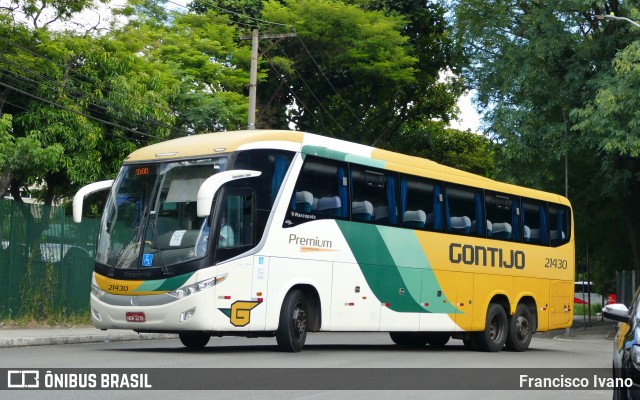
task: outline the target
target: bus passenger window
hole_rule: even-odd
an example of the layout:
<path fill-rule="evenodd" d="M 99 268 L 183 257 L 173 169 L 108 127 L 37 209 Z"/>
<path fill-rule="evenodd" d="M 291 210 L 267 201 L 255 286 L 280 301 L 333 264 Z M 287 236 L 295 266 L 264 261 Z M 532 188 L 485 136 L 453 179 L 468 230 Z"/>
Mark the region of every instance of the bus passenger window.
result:
<path fill-rule="evenodd" d="M 504 240 L 521 241 L 521 211 L 519 198 L 515 196 L 510 195 L 487 192 L 485 197 L 487 232 L 487 237 Z"/>
<path fill-rule="evenodd" d="M 485 237 L 485 220 L 483 214 L 482 193 L 479 189 L 475 189 L 456 185 L 447 185 L 445 199 L 445 220 L 447 228 L 447 232 L 452 233 Z"/>
<path fill-rule="evenodd" d="M 348 214 L 348 200 L 347 169 L 344 163 L 308 156 L 299 177 L 291 200 L 289 217 L 285 222 L 285 227 L 316 219 L 329 218 L 346 218 Z"/>
<path fill-rule="evenodd" d="M 402 176 L 400 182 L 400 204 L 403 227 L 413 229 L 424 229 L 441 231 L 443 228 L 443 220 L 442 216 L 443 204 L 441 195 L 442 191 L 439 183 L 420 178 L 407 176 Z"/>
<path fill-rule="evenodd" d="M 397 205 L 396 180 L 395 174 L 387 171 L 377 170 L 362 166 L 352 164 L 351 172 L 352 198 L 351 210 L 352 220 L 362 222 L 372 222 L 377 224 L 390 225 L 398 225 L 398 209 Z"/>
<path fill-rule="evenodd" d="M 570 214 L 568 208 L 560 205 L 550 204 L 549 207 L 549 237 L 551 246 L 558 246 L 567 242 L 570 237 L 570 220 L 569 222 Z"/>
<path fill-rule="evenodd" d="M 523 219 L 523 236 L 525 244 L 526 243 L 548 245 L 549 241 L 548 224 L 547 220 L 546 203 L 527 199 L 522 199 Z"/>

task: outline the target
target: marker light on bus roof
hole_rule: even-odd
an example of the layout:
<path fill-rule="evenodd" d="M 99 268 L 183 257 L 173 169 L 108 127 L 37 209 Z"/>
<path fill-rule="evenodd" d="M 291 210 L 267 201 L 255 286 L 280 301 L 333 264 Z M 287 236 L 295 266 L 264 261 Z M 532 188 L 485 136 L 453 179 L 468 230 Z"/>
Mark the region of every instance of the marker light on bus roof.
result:
<path fill-rule="evenodd" d="M 178 154 L 178 152 L 168 152 L 164 153 L 158 153 L 154 155 L 157 157 L 161 157 L 172 156 Z"/>

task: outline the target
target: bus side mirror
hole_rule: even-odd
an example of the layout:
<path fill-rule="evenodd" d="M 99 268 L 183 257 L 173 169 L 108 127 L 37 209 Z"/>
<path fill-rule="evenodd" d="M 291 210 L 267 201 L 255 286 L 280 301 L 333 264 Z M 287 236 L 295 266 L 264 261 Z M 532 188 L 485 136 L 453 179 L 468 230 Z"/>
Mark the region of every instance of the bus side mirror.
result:
<path fill-rule="evenodd" d="M 222 185 L 228 182 L 241 179 L 256 177 L 260 176 L 263 172 L 250 170 L 231 170 L 218 173 L 209 177 L 202 183 L 198 191 L 197 198 L 197 217 L 206 217 L 210 215 L 213 199 L 215 195 Z"/>
<path fill-rule="evenodd" d="M 73 219 L 75 223 L 80 223 L 82 219 L 82 214 L 83 204 L 84 198 L 90 194 L 100 191 L 109 189 L 112 187 L 114 180 L 107 180 L 103 181 L 95 182 L 85 186 L 78 190 L 74 197 L 73 202 Z"/>

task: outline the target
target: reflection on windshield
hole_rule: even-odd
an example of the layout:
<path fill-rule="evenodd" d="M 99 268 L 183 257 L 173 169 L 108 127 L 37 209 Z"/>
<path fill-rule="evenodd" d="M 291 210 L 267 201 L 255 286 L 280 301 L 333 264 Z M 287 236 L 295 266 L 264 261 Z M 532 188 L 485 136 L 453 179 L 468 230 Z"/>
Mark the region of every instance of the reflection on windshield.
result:
<path fill-rule="evenodd" d="M 209 231 L 208 218 L 198 218 L 196 211 L 196 198 L 199 187 L 208 177 L 225 169 L 227 159 L 220 158 L 174 162 L 159 164 L 123 166 L 117 179 L 106 207 L 98 240 L 97 261 L 113 268 L 124 269 L 162 267 L 191 259 L 202 257 L 206 254 Z"/>

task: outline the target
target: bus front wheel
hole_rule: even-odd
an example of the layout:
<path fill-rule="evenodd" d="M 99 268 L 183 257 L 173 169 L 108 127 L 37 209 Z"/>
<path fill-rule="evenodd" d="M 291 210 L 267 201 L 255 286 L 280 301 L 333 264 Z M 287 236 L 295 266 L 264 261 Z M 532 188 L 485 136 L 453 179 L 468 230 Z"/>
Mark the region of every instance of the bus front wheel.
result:
<path fill-rule="evenodd" d="M 278 346 L 281 351 L 290 352 L 297 352 L 301 351 L 305 343 L 308 325 L 308 306 L 304 294 L 301 290 L 296 289 L 287 294 L 282 306 L 279 322 L 279 326 L 276 332 L 276 337 Z"/>
<path fill-rule="evenodd" d="M 477 334 L 476 338 L 478 349 L 482 351 L 495 352 L 501 351 L 505 344 L 507 338 L 508 328 L 508 322 L 506 313 L 504 309 L 501 305 L 495 303 L 491 303 L 487 311 L 485 330 Z"/>
<path fill-rule="evenodd" d="M 179 338 L 181 342 L 186 348 L 191 349 L 201 349 L 205 347 L 208 343 L 210 339 L 210 335 L 198 333 L 180 333 Z"/>
<path fill-rule="evenodd" d="M 532 321 L 530 312 L 525 304 L 519 304 L 514 315 L 510 318 L 509 325 L 509 329 L 506 342 L 506 347 L 508 350 L 520 352 L 524 351 L 528 348 L 532 338 Z"/>

